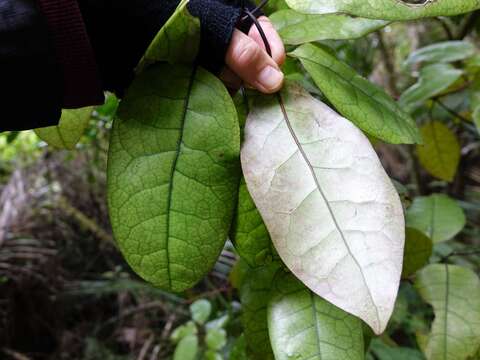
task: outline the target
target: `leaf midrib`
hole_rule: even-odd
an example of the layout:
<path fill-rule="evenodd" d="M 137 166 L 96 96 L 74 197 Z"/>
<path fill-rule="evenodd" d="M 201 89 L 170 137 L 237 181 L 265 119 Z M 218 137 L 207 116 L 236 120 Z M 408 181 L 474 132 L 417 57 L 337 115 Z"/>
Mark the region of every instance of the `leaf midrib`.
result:
<path fill-rule="evenodd" d="M 183 108 L 180 131 L 180 135 L 178 140 L 176 146 L 175 156 L 172 164 L 170 178 L 171 180 L 169 184 L 167 201 L 166 226 L 166 244 L 165 251 L 166 249 L 167 269 L 167 275 L 169 288 L 172 288 L 172 282 L 170 266 L 170 254 L 169 249 L 170 241 L 170 223 L 171 219 L 170 215 L 174 181 L 177 163 L 180 155 L 180 149 L 183 142 L 184 129 L 185 127 L 187 113 L 190 99 L 193 85 L 197 69 L 197 66 L 194 66 L 192 72 L 190 76 L 186 97 L 184 101 L 184 108 Z"/>
<path fill-rule="evenodd" d="M 317 188 L 324 201 L 331 216 L 335 226 L 340 235 L 349 254 L 352 258 L 357 266 L 361 275 L 369 296 L 371 300 L 372 304 L 375 310 L 379 328 L 382 326 L 379 314 L 378 309 L 375 303 L 369 287 L 366 280 L 361 267 L 358 261 L 352 252 L 346 240 L 345 236 L 338 223 L 337 220 L 328 200 L 321 187 L 315 172 L 298 138 L 293 130 L 291 123 L 282 98 L 280 94 L 277 94 L 278 102 L 279 100 L 280 107 L 288 129 L 308 167 L 310 171 L 315 182 Z"/>

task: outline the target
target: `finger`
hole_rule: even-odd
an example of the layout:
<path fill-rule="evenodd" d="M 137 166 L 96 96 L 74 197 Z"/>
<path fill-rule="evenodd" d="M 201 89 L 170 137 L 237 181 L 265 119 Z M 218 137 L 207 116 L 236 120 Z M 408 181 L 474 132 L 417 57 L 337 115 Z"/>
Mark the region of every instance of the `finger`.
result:
<path fill-rule="evenodd" d="M 226 56 L 226 63 L 230 69 L 238 75 L 242 79 L 256 88 L 260 91 L 266 93 L 273 93 L 277 91 L 281 88 L 283 81 L 283 74 L 280 70 L 276 62 L 261 48 L 257 42 L 239 30 L 235 30 L 229 47 Z"/>
<path fill-rule="evenodd" d="M 273 58 L 277 64 L 281 66 L 284 62 L 286 57 L 285 50 L 283 43 L 279 35 L 270 20 L 266 16 L 262 16 L 257 19 L 259 22 L 268 40 L 271 50 Z M 249 31 L 248 35 L 252 38 L 259 44 L 262 49 L 266 50 L 265 47 L 264 42 L 256 26 L 253 24 Z"/>

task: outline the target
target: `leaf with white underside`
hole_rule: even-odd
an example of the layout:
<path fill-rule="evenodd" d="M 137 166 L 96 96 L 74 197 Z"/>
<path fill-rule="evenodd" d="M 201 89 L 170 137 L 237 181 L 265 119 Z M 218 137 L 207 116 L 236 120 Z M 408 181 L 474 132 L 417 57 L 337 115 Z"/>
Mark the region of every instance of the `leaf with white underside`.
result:
<path fill-rule="evenodd" d="M 424 352 L 428 360 L 464 360 L 468 357 L 474 355 L 480 345 L 480 281 L 477 275 L 469 269 L 454 265 L 440 264 L 434 264 L 423 269 L 417 276 L 415 286 L 424 300 L 433 306 L 435 317 L 430 333 L 427 337 Z"/>
<path fill-rule="evenodd" d="M 369 324 L 376 333 L 381 333 L 385 328 L 392 312 L 398 288 L 402 264 L 404 240 L 404 221 L 402 207 L 398 195 L 367 138 L 355 126 L 299 87 L 288 85 L 281 93 L 273 96 L 260 96 L 255 99 L 245 129 L 245 139 L 241 154 L 243 169 L 248 188 L 267 227 L 277 251 L 288 268 L 309 288 L 338 307 L 359 317 Z"/>
<path fill-rule="evenodd" d="M 387 25 L 388 21 L 356 18 L 341 14 L 315 15 L 302 14 L 291 9 L 277 11 L 269 17 L 285 44 L 294 45 L 329 39 L 334 40 L 339 40 L 356 39 L 362 37 Z"/>
<path fill-rule="evenodd" d="M 309 44 L 304 44 L 289 55 L 299 59 L 316 84 L 322 92 L 340 113 L 365 132 L 383 141 L 396 144 L 403 143 L 418 143 L 422 141 L 419 132 L 413 119 L 399 107 L 395 101 L 381 88 L 362 77 L 352 68 L 339 60 L 325 47 Z"/>
<path fill-rule="evenodd" d="M 363 330 L 361 320 L 341 310 L 315 294 L 295 278 L 292 274 L 280 271 L 275 278 L 268 308 L 268 323 L 270 337 L 276 360 L 336 360 L 340 359 L 359 360 L 364 360 Z"/>
<path fill-rule="evenodd" d="M 236 112 L 231 98 L 220 80 L 203 69 L 163 63 L 151 66 L 135 79 L 121 103 L 114 123 L 110 141 L 108 165 L 108 189 L 109 213 L 115 238 L 127 261 L 141 277 L 159 287 L 172 291 L 182 291 L 194 285 L 212 268 L 225 243 L 234 213 L 239 176 L 240 132 Z"/>
<path fill-rule="evenodd" d="M 422 232 L 430 238 L 435 243 L 446 241 L 451 239 L 462 230 L 466 223 L 466 218 L 462 209 L 455 200 L 443 194 L 434 194 L 427 197 L 416 197 L 412 205 L 408 210 L 406 216 L 408 226 L 416 229 Z"/>
<path fill-rule="evenodd" d="M 454 179 L 461 156 L 461 147 L 455 133 L 442 123 L 437 121 L 433 121 L 428 123 L 421 127 L 421 131 L 424 143 L 416 148 L 419 160 L 424 169 L 437 178 L 450 182 Z"/>
<path fill-rule="evenodd" d="M 428 17 L 443 16 L 452 16 L 472 11 L 480 8 L 480 0 L 426 0 L 421 4 L 409 4 L 408 2 L 400 0 L 371 0 L 367 1 L 363 0 L 286 0 L 287 4 L 293 9 L 303 13 L 316 14 L 341 13 L 368 18 L 390 20 L 410 20 Z"/>
<path fill-rule="evenodd" d="M 58 124 L 59 125 L 35 129 L 35 132 L 40 138 L 51 146 L 60 149 L 64 149 L 73 150 L 85 131 L 92 114 L 93 107 L 86 107 L 78 109 L 66 109 L 62 110 L 61 118 Z"/>

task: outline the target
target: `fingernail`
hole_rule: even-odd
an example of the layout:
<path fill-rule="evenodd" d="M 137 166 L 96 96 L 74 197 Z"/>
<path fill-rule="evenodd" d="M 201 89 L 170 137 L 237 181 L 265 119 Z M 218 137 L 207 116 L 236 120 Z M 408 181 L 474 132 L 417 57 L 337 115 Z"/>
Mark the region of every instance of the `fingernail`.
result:
<path fill-rule="evenodd" d="M 260 73 L 257 80 L 259 83 L 261 85 L 268 90 L 272 90 L 278 88 L 281 84 L 283 81 L 284 76 L 282 72 L 278 70 L 271 66 L 266 66 Z"/>

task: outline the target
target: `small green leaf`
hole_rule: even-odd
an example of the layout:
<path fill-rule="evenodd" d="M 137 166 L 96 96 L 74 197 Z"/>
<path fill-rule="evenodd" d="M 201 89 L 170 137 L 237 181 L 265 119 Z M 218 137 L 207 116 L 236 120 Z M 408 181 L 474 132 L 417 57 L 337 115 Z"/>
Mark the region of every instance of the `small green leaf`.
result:
<path fill-rule="evenodd" d="M 229 321 L 229 315 L 224 315 L 216 319 L 212 320 L 205 324 L 205 328 L 208 330 L 213 329 L 220 329 L 225 327 Z"/>
<path fill-rule="evenodd" d="M 175 343 L 177 343 L 182 339 L 188 336 L 197 334 L 197 327 L 193 321 L 190 321 L 185 324 L 178 327 L 173 331 L 170 337 L 171 341 Z"/>
<path fill-rule="evenodd" d="M 206 332 L 208 333 L 207 334 L 205 340 L 207 347 L 212 350 L 219 350 L 223 348 L 226 344 L 227 342 L 227 338 L 226 331 L 223 329 L 211 329 Z"/>
<path fill-rule="evenodd" d="M 197 356 L 198 352 L 198 339 L 196 335 L 190 335 L 183 338 L 178 344 L 176 348 L 173 356 L 173 360 L 195 360 Z"/>
<path fill-rule="evenodd" d="M 171 291 L 180 292 L 194 285 L 213 267 L 225 243 L 233 218 L 239 179 L 240 132 L 236 112 L 231 98 L 220 80 L 201 68 L 191 68 L 179 65 L 174 66 L 163 63 L 150 67 L 133 82 L 121 104 L 113 126 L 110 142 L 108 166 L 108 193 L 110 218 L 116 240 L 127 261 L 139 275 L 156 286 Z"/>
<path fill-rule="evenodd" d="M 290 9 L 277 11 L 269 17 L 282 38 L 285 44 L 294 45 L 317 41 L 330 39 L 337 40 L 356 39 L 362 37 L 387 25 L 388 21 L 367 19 L 361 18 L 355 18 L 348 16 L 339 14 L 325 15 L 313 15 L 303 14 Z"/>
<path fill-rule="evenodd" d="M 427 264 L 429 259 L 432 254 L 433 246 L 432 240 L 421 232 L 413 228 L 406 228 L 406 238 L 404 254 L 404 260 L 402 274 L 402 278 L 406 278 L 413 274 Z"/>
<path fill-rule="evenodd" d="M 462 208 L 458 205 L 456 201 L 443 194 L 436 194 L 426 197 L 417 197 L 410 208 L 408 209 L 406 217 L 408 226 L 416 229 L 422 232 L 436 243 L 449 240 L 451 239 L 463 229 L 466 223 L 466 218 Z"/>
<path fill-rule="evenodd" d="M 398 0 L 320 0 L 286 0 L 287 4 L 292 8 L 302 13 L 317 14 L 344 13 L 356 16 L 368 18 L 390 20 L 410 20 L 428 17 L 443 16 L 452 16 L 473 11 L 480 8 L 480 0 L 423 0 L 422 3 L 412 3 L 412 1 Z"/>
<path fill-rule="evenodd" d="M 387 142 L 396 144 L 401 143 L 420 143 L 421 139 L 414 120 L 399 107 L 394 100 L 379 87 L 371 83 L 356 73 L 354 69 L 341 62 L 326 49 L 322 47 L 309 44 L 305 44 L 296 49 L 291 55 L 300 59 L 305 68 L 323 93 L 339 112 L 368 134 Z"/>
<path fill-rule="evenodd" d="M 474 45 L 465 41 L 447 41 L 437 43 L 418 49 L 410 54 L 406 61 L 406 65 L 410 66 L 417 63 L 426 62 L 445 63 L 458 61 L 467 59 L 475 54 L 476 50 Z"/>
<path fill-rule="evenodd" d="M 461 148 L 456 136 L 447 126 L 438 121 L 434 121 L 422 126 L 420 130 L 424 141 L 423 145 L 417 145 L 416 149 L 419 161 L 426 171 L 435 177 L 450 182 L 454 179 L 461 156 Z"/>
<path fill-rule="evenodd" d="M 440 94 L 462 77 L 463 71 L 455 68 L 450 64 L 438 63 L 440 64 L 435 64 L 429 65 L 421 69 L 418 81 L 404 92 L 399 99 L 399 103 L 406 111 L 411 112 L 420 106 L 427 100 Z"/>
<path fill-rule="evenodd" d="M 223 357 L 217 352 L 213 350 L 207 350 L 204 355 L 204 358 L 201 360 L 223 360 Z"/>
<path fill-rule="evenodd" d="M 200 36 L 200 23 L 198 19 L 194 17 L 189 13 L 187 8 L 188 0 L 182 0 L 173 14 L 160 30 L 146 51 L 137 68 L 138 73 L 143 71 L 147 66 L 156 62 L 166 61 L 172 64 L 191 64 L 195 59 L 199 50 Z"/>
<path fill-rule="evenodd" d="M 93 107 L 87 107 L 83 108 L 70 110 L 71 109 L 66 109 L 62 110 L 61 118 L 58 125 L 44 128 L 35 129 L 35 133 L 44 141 L 50 145 L 58 149 L 64 149 L 73 150 L 83 134 L 90 120 L 93 109 Z"/>
<path fill-rule="evenodd" d="M 242 258 L 252 267 L 260 266 L 265 264 L 272 260 L 274 251 L 272 248 L 272 243 L 269 235 L 261 216 L 258 211 L 249 193 L 244 179 L 242 178 L 240 185 L 237 211 L 233 234 L 233 240 L 237 251 Z"/>
<path fill-rule="evenodd" d="M 440 264 L 435 264 L 427 267 L 418 273 L 415 286 L 424 300 L 433 306 L 435 317 L 430 333 L 427 338 L 424 351 L 428 360 L 464 360 L 468 357 L 474 355 L 480 346 L 480 281 L 477 275 L 471 270 L 454 265 Z"/>
<path fill-rule="evenodd" d="M 275 278 L 272 291 L 272 296 L 268 308 L 268 322 L 271 341 L 276 360 L 332 360 L 347 359 L 351 360 L 364 359 L 364 349 L 362 324 L 359 319 L 339 309 L 316 295 L 307 288 L 291 274 L 281 271 Z"/>
<path fill-rule="evenodd" d="M 385 344 L 384 342 L 377 338 L 372 341 L 370 348 L 370 353 L 374 353 L 376 360 L 423 360 L 425 359 L 421 352 L 417 350 L 408 348 L 400 347 L 392 347 Z"/>
<path fill-rule="evenodd" d="M 279 267 L 279 263 L 272 263 L 270 265 L 254 269 L 249 272 L 240 291 L 242 307 L 242 322 L 244 329 L 245 338 L 247 345 L 247 353 L 252 360 L 274 360 L 274 356 L 272 351 L 268 332 L 267 313 L 267 308 L 270 297 L 270 291 L 274 277 Z"/>
<path fill-rule="evenodd" d="M 192 318 L 196 323 L 201 325 L 205 323 L 208 319 L 210 316 L 212 309 L 211 303 L 208 300 L 203 299 L 196 301 L 190 305 L 190 311 Z"/>

